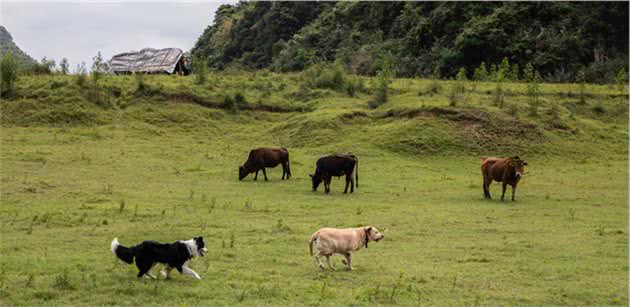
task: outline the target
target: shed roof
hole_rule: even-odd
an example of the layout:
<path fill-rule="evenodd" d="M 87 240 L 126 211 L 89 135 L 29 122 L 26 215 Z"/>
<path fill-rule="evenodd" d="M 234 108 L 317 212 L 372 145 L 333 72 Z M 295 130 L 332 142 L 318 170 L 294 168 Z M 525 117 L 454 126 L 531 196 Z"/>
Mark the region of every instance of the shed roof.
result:
<path fill-rule="evenodd" d="M 122 53 L 113 56 L 109 62 L 110 71 L 114 73 L 121 72 L 135 72 L 158 73 L 162 72 L 170 74 L 174 72 L 176 66 L 183 54 L 182 50 L 178 48 L 167 48 L 161 49 L 145 48 L 139 51 L 134 51 Z"/>

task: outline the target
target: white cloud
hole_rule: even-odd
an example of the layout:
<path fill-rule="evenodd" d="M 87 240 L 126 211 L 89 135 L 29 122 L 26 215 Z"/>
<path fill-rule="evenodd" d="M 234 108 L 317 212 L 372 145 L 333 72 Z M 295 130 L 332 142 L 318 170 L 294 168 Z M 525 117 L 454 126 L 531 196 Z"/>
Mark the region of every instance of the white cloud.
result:
<path fill-rule="evenodd" d="M 0 25 L 4 25 L 12 35 L 15 42 L 22 50 L 38 60 L 45 56 L 58 62 L 64 57 L 68 58 L 73 69 L 82 60 L 90 65 L 92 57 L 100 50 L 106 60 L 117 53 L 149 47 L 157 48 L 176 47 L 186 51 L 192 48 L 198 37 L 208 25 L 212 23 L 215 11 L 222 4 L 235 2 L 143 2 L 125 3 L 116 1 L 102 2 L 85 2 L 57 3 L 49 1 L 36 3 L 30 2 L 0 2 Z"/>

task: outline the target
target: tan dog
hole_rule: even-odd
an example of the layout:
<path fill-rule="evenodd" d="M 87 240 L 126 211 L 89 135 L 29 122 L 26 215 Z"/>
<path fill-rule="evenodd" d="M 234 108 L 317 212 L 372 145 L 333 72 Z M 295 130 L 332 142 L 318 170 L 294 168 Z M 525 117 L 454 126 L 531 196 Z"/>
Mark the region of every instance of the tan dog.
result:
<path fill-rule="evenodd" d="M 346 259 L 343 263 L 347 265 L 349 270 L 353 270 L 352 263 L 352 253 L 360 249 L 365 246 L 367 248 L 369 241 L 379 241 L 385 237 L 379 230 L 372 226 L 362 226 L 364 227 L 342 229 L 328 228 L 323 228 L 314 233 L 311 237 L 309 243 L 309 248 L 311 256 L 313 256 L 313 245 L 316 246 L 317 253 L 315 259 L 321 269 L 324 269 L 324 266 L 320 259 L 321 256 L 325 256 L 328 266 L 334 270 L 330 262 L 330 256 L 336 253 L 343 255 Z"/>

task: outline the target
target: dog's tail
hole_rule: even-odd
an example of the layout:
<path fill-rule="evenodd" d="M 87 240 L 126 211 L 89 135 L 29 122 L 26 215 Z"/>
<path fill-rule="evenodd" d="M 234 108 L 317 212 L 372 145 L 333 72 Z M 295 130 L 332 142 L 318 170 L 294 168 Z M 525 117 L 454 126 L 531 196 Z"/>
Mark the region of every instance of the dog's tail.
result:
<path fill-rule="evenodd" d="M 309 245 L 309 251 L 311 256 L 313 256 L 313 245 L 318 238 L 317 233 L 315 234 L 310 238 Z"/>
<path fill-rule="evenodd" d="M 133 262 L 134 255 L 134 251 L 133 247 L 131 248 L 123 246 L 120 244 L 117 238 L 114 238 L 112 242 L 111 243 L 111 251 L 121 260 L 129 264 Z"/>

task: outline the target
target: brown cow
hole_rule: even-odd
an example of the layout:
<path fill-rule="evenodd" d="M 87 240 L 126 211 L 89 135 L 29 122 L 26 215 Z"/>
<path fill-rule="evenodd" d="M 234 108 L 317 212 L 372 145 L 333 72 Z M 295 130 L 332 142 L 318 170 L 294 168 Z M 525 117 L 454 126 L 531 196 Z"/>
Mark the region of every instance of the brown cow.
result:
<path fill-rule="evenodd" d="M 312 181 L 312 189 L 314 193 L 323 180 L 325 188 L 325 193 L 330 193 L 330 184 L 332 176 L 340 177 L 341 176 L 346 175 L 346 183 L 344 193 L 347 193 L 349 185 L 351 189 L 350 193 L 354 193 L 354 184 L 358 189 L 358 161 L 357 156 L 345 154 L 339 154 L 335 155 L 331 155 L 322 157 L 316 162 L 316 167 L 315 174 L 310 174 Z"/>
<path fill-rule="evenodd" d="M 268 180 L 265 168 L 272 168 L 281 163 L 283 170 L 282 180 L 284 180 L 286 174 L 286 179 L 290 179 L 291 175 L 288 150 L 285 148 L 258 148 L 250 151 L 247 161 L 243 165 L 239 167 L 239 180 L 241 180 L 251 173 L 255 172 L 256 174 L 253 180 L 257 180 L 258 173 L 261 169 L 262 171 L 266 182 Z"/>
<path fill-rule="evenodd" d="M 502 195 L 501 199 L 503 202 L 507 184 L 512 185 L 512 201 L 515 201 L 515 192 L 517 185 L 524 173 L 524 166 L 528 165 L 528 163 L 522 160 L 517 156 L 509 158 L 481 157 L 482 163 L 481 167 L 483 178 L 483 183 L 484 197 L 490 199 L 492 198 L 489 189 L 489 187 L 493 180 L 500 182 L 502 182 Z"/>

